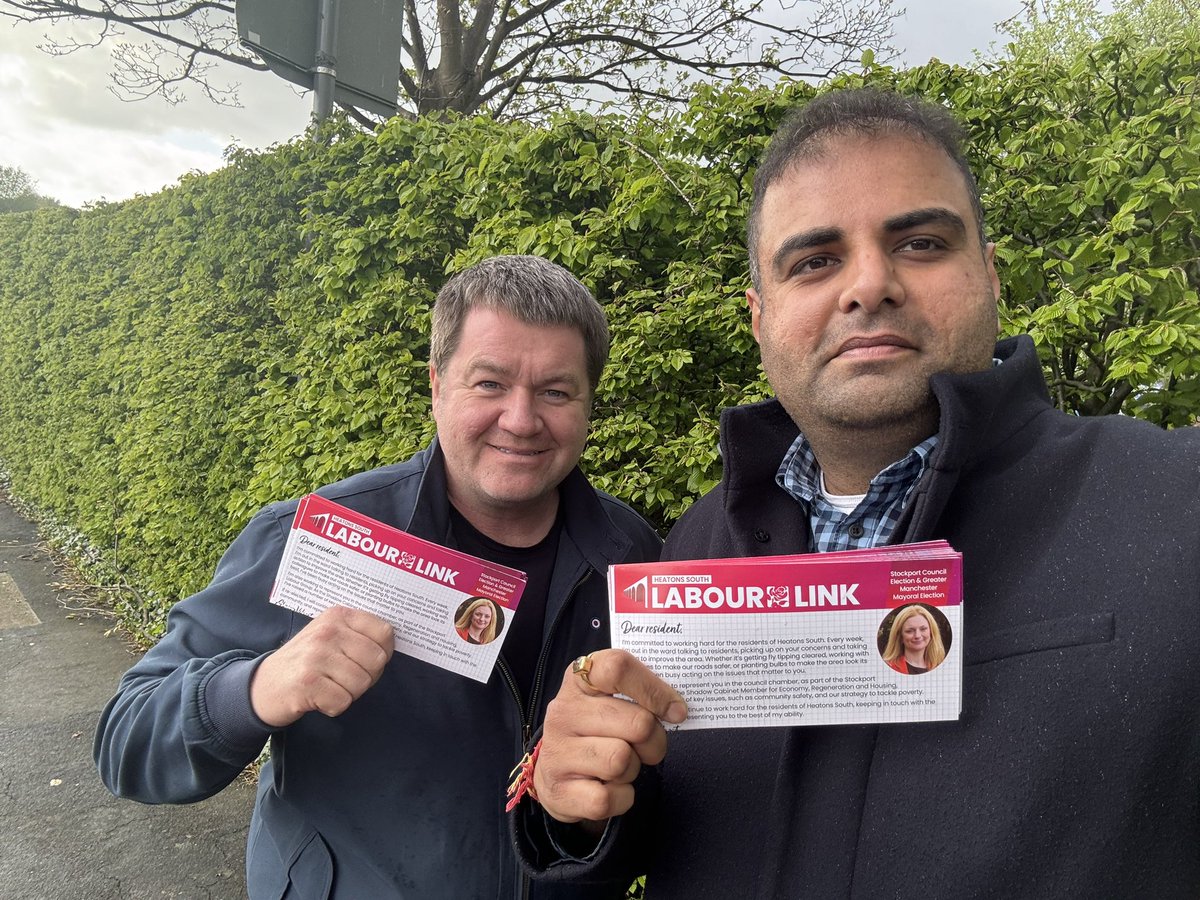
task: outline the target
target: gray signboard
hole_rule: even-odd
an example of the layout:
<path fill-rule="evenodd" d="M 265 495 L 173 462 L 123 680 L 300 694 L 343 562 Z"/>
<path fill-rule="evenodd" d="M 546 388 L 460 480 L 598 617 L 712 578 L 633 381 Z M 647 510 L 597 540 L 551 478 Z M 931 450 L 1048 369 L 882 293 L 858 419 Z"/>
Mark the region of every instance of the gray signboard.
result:
<path fill-rule="evenodd" d="M 337 0 L 334 51 L 336 74 L 334 99 L 344 105 L 350 105 L 386 116 L 396 113 L 402 36 L 402 0 Z M 314 69 L 317 63 L 321 0 L 236 0 L 236 18 L 240 41 L 259 55 L 272 71 L 289 81 L 310 89 L 314 87 Z"/>

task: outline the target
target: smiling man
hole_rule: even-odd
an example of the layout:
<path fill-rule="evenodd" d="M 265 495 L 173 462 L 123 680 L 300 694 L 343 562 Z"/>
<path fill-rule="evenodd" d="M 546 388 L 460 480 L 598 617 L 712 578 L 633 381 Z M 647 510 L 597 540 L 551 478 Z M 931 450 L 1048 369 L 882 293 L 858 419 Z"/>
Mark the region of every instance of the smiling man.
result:
<path fill-rule="evenodd" d="M 723 480 L 672 529 L 663 557 L 689 559 L 811 553 L 944 538 L 964 555 L 963 708 L 959 721 L 919 724 L 686 731 L 666 737 L 658 720 L 681 721 L 685 700 L 629 654 L 608 649 L 566 672 L 547 718 L 534 780 L 543 809 L 561 824 L 543 835 L 531 808 L 524 811 L 521 855 L 540 877 L 622 881 L 647 866 L 647 898 L 1075 898 L 1200 897 L 1200 718 L 1195 691 L 1200 652 L 1200 430 L 1165 431 L 1125 417 L 1077 418 L 1051 407 L 1035 347 L 1027 335 L 996 342 L 999 285 L 975 183 L 961 150 L 961 130 L 944 108 L 874 89 L 828 92 L 787 118 L 758 169 L 747 237 L 753 286 L 747 293 L 751 322 L 776 399 L 725 411 L 722 421 Z M 660 761 L 661 792 L 653 841 L 635 837 L 653 799 L 635 778 Z M 572 827 L 577 835 L 603 835 L 587 856 L 570 857 L 558 849 Z M 910 664 L 923 671 L 937 664 L 927 639 Z"/>
<path fill-rule="evenodd" d="M 586 288 L 563 269 L 537 257 L 515 256 L 490 259 L 452 278 L 438 295 L 433 312 L 430 375 L 437 440 L 408 461 L 363 473 L 317 491 L 329 499 L 424 538 L 528 573 L 527 586 L 492 677 L 485 685 L 396 653 L 390 625 L 367 613 L 336 607 L 311 620 L 267 602 L 297 502 L 276 503 L 259 512 L 226 553 L 208 587 L 174 607 L 163 639 L 124 676 L 100 723 L 94 749 L 105 784 L 118 795 L 150 803 L 195 801 L 218 792 L 251 763 L 269 739 L 272 755 L 262 771 L 246 856 L 250 898 L 505 898 L 590 896 L 586 891 L 529 885 L 508 840 L 503 810 L 510 769 L 544 715 L 543 672 L 560 673 L 570 659 L 608 645 L 606 567 L 657 558 L 661 543 L 652 529 L 625 505 L 591 488 L 577 466 L 587 436 L 589 411 L 610 347 L 604 312 Z M 458 626 L 465 641 L 486 642 L 495 634 L 487 600 Z"/>

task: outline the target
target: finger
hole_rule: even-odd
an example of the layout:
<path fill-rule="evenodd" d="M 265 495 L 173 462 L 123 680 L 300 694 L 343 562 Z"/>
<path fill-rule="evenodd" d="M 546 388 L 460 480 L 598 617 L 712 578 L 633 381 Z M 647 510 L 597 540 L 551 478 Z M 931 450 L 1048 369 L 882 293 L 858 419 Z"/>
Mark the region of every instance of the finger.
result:
<path fill-rule="evenodd" d="M 381 645 L 373 639 L 358 632 L 348 632 L 343 634 L 342 639 L 336 649 L 348 660 L 358 666 L 368 674 L 372 684 L 381 675 L 394 651 L 394 641 L 389 640 L 386 645 Z"/>
<path fill-rule="evenodd" d="M 597 753 L 597 768 L 601 773 L 597 779 L 609 784 L 632 784 L 642 771 L 644 761 L 637 752 L 630 752 L 630 744 L 625 744 L 619 751 L 601 752 L 601 748 L 593 748 Z"/>
<path fill-rule="evenodd" d="M 601 739 L 616 739 L 623 744 L 630 745 L 642 762 L 653 765 L 661 761 L 666 751 L 667 740 L 665 731 L 654 713 L 628 700 L 596 694 L 568 693 L 565 697 L 561 694 L 548 705 L 545 722 L 545 734 L 557 744 L 561 741 L 568 749 L 574 742 Z"/>
<path fill-rule="evenodd" d="M 320 614 L 313 622 L 326 618 L 366 637 L 376 644 L 388 651 L 389 657 L 394 645 L 394 630 L 391 624 L 372 613 L 341 606 L 334 606 Z"/>
<path fill-rule="evenodd" d="M 631 783 L 641 771 L 642 762 L 630 744 L 617 738 L 593 738 L 585 740 L 577 740 L 564 747 L 562 752 L 555 757 L 553 764 L 545 767 L 550 776 L 567 780 L 583 778 L 615 783 Z"/>
<path fill-rule="evenodd" d="M 569 669 L 564 680 L 574 679 L 577 689 L 585 693 L 621 694 L 630 698 L 638 705 L 671 724 L 679 724 L 687 717 L 686 703 L 677 691 L 657 676 L 637 658 L 623 650 L 608 649 L 594 652 L 590 656 L 591 663 L 586 682 L 580 675 Z"/>
<path fill-rule="evenodd" d="M 319 685 L 327 681 L 333 682 L 349 693 L 352 699 L 356 699 L 368 690 L 378 680 L 386 665 L 383 651 L 374 643 L 358 635 L 356 645 L 350 642 L 332 650 L 321 659 L 312 661 L 312 684 Z"/>
<path fill-rule="evenodd" d="M 538 787 L 539 803 L 557 820 L 568 823 L 587 820 L 599 822 L 624 813 L 632 807 L 636 791 L 630 784 L 618 783 L 606 783 L 582 778 L 554 783 L 545 789 Z"/>
<path fill-rule="evenodd" d="M 310 707 L 315 711 L 330 717 L 336 717 L 345 712 L 358 697 L 336 680 L 331 678 L 324 678 L 319 684 L 314 687 L 309 703 Z"/>
<path fill-rule="evenodd" d="M 553 817 L 561 821 L 600 820 L 627 810 L 633 801 L 632 783 L 641 770 L 641 762 L 628 744 L 616 739 L 577 739 L 562 746 L 559 753 L 548 753 L 547 747 L 543 746 L 543 756 L 534 772 L 534 781 L 539 801 Z"/>
<path fill-rule="evenodd" d="M 394 652 L 395 644 L 391 625 L 375 616 L 342 607 L 332 607 L 321 613 L 284 645 L 283 650 L 319 672 L 328 666 L 330 661 L 343 654 L 357 662 L 376 679 Z"/>

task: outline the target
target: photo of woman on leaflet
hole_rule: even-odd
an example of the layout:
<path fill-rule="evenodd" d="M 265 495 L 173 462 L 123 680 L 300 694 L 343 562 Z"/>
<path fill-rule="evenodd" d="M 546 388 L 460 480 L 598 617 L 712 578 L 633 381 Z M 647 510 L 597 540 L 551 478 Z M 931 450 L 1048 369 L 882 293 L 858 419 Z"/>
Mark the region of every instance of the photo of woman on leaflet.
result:
<path fill-rule="evenodd" d="M 502 616 L 493 601 L 480 597 L 473 597 L 464 602 L 458 610 L 454 625 L 458 636 L 463 640 L 472 644 L 487 644 L 496 639 L 503 626 Z"/>
<path fill-rule="evenodd" d="M 879 639 L 882 657 L 885 663 L 897 672 L 907 675 L 923 674 L 935 668 L 944 661 L 950 644 L 949 623 L 933 608 L 920 604 L 912 604 L 891 612 L 881 625 Z"/>

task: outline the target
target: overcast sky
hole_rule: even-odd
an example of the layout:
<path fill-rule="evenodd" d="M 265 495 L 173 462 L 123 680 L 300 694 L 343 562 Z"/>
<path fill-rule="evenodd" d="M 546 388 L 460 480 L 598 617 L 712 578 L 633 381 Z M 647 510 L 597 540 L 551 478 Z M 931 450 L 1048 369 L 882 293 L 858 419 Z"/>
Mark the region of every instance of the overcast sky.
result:
<path fill-rule="evenodd" d="M 220 107 L 199 96 L 174 106 L 158 99 L 124 103 L 107 91 L 110 67 L 108 45 L 57 58 L 37 51 L 46 27 L 0 20 L 0 165 L 17 166 L 37 180 L 39 192 L 74 206 L 101 199 L 115 201 L 161 189 L 189 171 L 210 171 L 222 165 L 222 153 L 230 144 L 257 149 L 288 140 L 303 131 L 311 111 L 311 99 L 272 74 L 234 69 L 225 79 L 240 82 L 242 108 Z M 896 23 L 896 46 L 903 51 L 902 65 L 917 65 L 933 57 L 956 63 L 971 63 L 974 49 L 985 49 L 996 39 L 995 24 L 1021 10 L 1021 0 L 907 0 L 908 13 Z"/>

